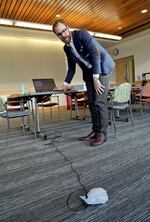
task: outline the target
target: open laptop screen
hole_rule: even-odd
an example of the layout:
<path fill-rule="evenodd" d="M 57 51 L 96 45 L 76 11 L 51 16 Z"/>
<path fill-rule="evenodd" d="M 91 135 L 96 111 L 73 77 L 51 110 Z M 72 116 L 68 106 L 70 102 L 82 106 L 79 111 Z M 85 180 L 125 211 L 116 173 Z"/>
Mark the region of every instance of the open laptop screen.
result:
<path fill-rule="evenodd" d="M 45 92 L 52 91 L 56 86 L 55 81 L 54 83 L 54 79 L 32 79 L 35 89 L 36 92 Z"/>

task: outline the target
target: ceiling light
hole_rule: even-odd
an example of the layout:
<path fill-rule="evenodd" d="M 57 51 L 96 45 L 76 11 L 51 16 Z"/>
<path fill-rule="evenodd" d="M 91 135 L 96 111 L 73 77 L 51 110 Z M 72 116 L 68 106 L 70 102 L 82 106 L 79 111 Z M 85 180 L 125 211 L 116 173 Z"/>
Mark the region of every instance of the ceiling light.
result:
<path fill-rule="evenodd" d="M 121 25 L 119 28 L 118 26 L 118 30 L 122 30 L 122 29 Z"/>
<path fill-rule="evenodd" d="M 60 14 L 57 14 L 55 17 L 59 18 L 60 16 Z"/>
<path fill-rule="evenodd" d="M 94 32 L 90 31 L 88 31 L 92 37 L 93 35 L 94 37 Z"/>
<path fill-rule="evenodd" d="M 52 31 L 52 26 L 50 25 L 42 24 L 38 23 L 34 23 L 19 21 L 15 21 L 14 25 L 15 23 L 15 26 L 28 28 L 39 29 L 44 30 L 48 30 Z"/>
<path fill-rule="evenodd" d="M 144 10 L 141 10 L 142 15 L 143 14 L 148 12 L 148 10 L 146 9 L 142 9 Z"/>
<path fill-rule="evenodd" d="M 0 19 L 0 25 L 13 25 L 14 21 L 9 19 Z"/>
<path fill-rule="evenodd" d="M 21 21 L 5 19 L 0 19 L 0 25 L 7 25 L 20 27 L 36 29 L 51 31 L 52 31 L 52 25 L 49 25 L 37 23 L 33 23 Z M 98 33 L 98 32 L 95 33 L 91 31 L 86 30 L 93 36 L 99 38 L 114 40 L 120 40 L 123 38 L 120 36 L 114 35 L 102 33 Z M 79 29 L 70 28 L 69 27 L 70 31 L 77 30 Z"/>
<path fill-rule="evenodd" d="M 97 37 L 107 39 L 117 40 L 121 40 L 123 38 L 120 36 L 110 34 L 100 33 L 95 32 L 97 33 L 94 33 L 94 37 Z"/>
<path fill-rule="evenodd" d="M 88 31 L 88 34 L 89 32 L 91 36 L 94 36 L 94 32 L 86 30 Z M 73 28 L 69 28 L 70 31 L 78 30 L 80 29 Z"/>

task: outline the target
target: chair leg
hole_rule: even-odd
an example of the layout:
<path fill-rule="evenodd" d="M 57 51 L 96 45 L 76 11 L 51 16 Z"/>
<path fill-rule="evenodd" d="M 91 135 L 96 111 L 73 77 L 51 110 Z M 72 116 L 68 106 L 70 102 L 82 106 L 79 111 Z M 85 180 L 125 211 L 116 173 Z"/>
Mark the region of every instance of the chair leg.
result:
<path fill-rule="evenodd" d="M 57 96 L 57 100 L 58 108 L 58 118 L 60 121 L 60 111 L 59 100 L 59 96 Z"/>
<path fill-rule="evenodd" d="M 45 115 L 44 110 L 44 106 L 42 104 L 42 112 L 43 122 L 44 122 L 45 117 L 44 113 Z"/>
<path fill-rule="evenodd" d="M 141 111 L 142 117 L 144 113 L 143 110 L 143 103 L 141 101 Z"/>
<path fill-rule="evenodd" d="M 24 121 L 24 117 L 21 117 L 22 121 L 22 124 L 23 134 L 24 136 L 25 128 Z"/>
<path fill-rule="evenodd" d="M 116 133 L 116 128 L 115 115 L 114 110 L 112 110 L 111 113 L 111 121 L 113 124 L 114 131 L 115 135 L 115 140 L 117 136 Z"/>
<path fill-rule="evenodd" d="M 129 108 L 129 109 L 131 121 L 132 127 L 132 132 L 134 129 L 134 123 L 133 118 L 132 109 L 130 105 Z"/>
<path fill-rule="evenodd" d="M 83 116 L 83 120 L 85 120 L 86 112 L 86 104 L 84 102 L 84 109 Z"/>
<path fill-rule="evenodd" d="M 35 140 L 37 137 L 36 123 L 35 114 L 34 113 L 33 102 L 31 99 L 31 108 L 32 118 L 32 122 L 34 129 L 33 128 L 34 135 Z"/>
<path fill-rule="evenodd" d="M 29 132 L 30 128 L 30 116 L 27 116 L 27 122 L 28 126 L 27 124 L 27 129 Z"/>
<path fill-rule="evenodd" d="M 70 106 L 70 120 L 72 117 L 72 103 Z"/>
<path fill-rule="evenodd" d="M 50 107 L 50 118 L 52 121 L 52 107 Z"/>
<path fill-rule="evenodd" d="M 10 134 L 9 136 L 10 132 L 10 125 L 9 118 L 7 118 L 7 146 L 9 146 L 10 142 Z"/>
<path fill-rule="evenodd" d="M 84 105 L 84 111 L 83 116 L 83 120 L 85 120 L 86 116 L 86 110 L 87 106 L 85 102 Z"/>
<path fill-rule="evenodd" d="M 58 118 L 60 121 L 60 107 L 58 102 Z"/>
<path fill-rule="evenodd" d="M 25 130 L 29 130 L 29 116 L 25 117 L 27 118 L 23 117 L 22 118 L 22 126 L 24 130 L 27 129 Z"/>
<path fill-rule="evenodd" d="M 31 100 L 31 106 L 32 120 L 33 127 L 34 139 L 38 138 L 37 137 L 37 133 L 36 124 L 36 120 L 35 116 L 36 114 L 34 112 L 33 104 L 33 100 Z M 36 104 L 36 108 L 38 109 L 37 102 Z"/>

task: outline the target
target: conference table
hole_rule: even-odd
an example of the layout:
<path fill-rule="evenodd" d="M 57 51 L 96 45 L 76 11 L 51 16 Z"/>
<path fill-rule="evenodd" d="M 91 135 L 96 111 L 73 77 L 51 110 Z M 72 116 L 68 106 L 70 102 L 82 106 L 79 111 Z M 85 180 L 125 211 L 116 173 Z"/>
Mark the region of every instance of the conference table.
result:
<path fill-rule="evenodd" d="M 45 140 L 47 140 L 47 135 L 41 131 L 39 117 L 38 106 L 38 102 L 37 102 L 39 97 L 51 95 L 66 94 L 70 95 L 70 94 L 74 96 L 75 102 L 75 107 L 76 117 L 80 116 L 79 115 L 78 110 L 77 94 L 78 93 L 82 92 L 86 92 L 86 90 L 85 89 L 81 90 L 83 89 L 77 90 L 74 89 L 70 90 L 55 90 L 44 92 L 33 92 L 22 94 L 17 94 L 11 95 L 7 98 L 19 99 L 18 98 L 21 100 L 26 100 L 31 101 L 32 107 L 33 116 L 34 120 L 34 129 L 35 137 L 39 137 Z"/>
<path fill-rule="evenodd" d="M 35 137 L 40 137 L 45 140 L 47 139 L 47 135 L 41 131 L 39 117 L 38 106 L 38 102 L 37 102 L 39 97 L 51 95 L 56 95 L 60 94 L 71 95 L 74 97 L 75 103 L 75 107 L 76 119 L 78 119 L 79 115 L 78 107 L 77 94 L 83 92 L 87 92 L 86 89 L 73 89 L 71 90 L 55 90 L 44 92 L 33 92 L 22 94 L 11 95 L 7 98 L 19 98 L 23 100 L 31 100 L 33 116 L 34 118 L 34 125 Z M 109 91 L 110 95 L 113 94 L 114 90 L 115 89 L 110 89 Z M 119 113 L 118 112 L 117 117 L 119 117 Z M 137 87 L 133 87 L 134 89 Z"/>

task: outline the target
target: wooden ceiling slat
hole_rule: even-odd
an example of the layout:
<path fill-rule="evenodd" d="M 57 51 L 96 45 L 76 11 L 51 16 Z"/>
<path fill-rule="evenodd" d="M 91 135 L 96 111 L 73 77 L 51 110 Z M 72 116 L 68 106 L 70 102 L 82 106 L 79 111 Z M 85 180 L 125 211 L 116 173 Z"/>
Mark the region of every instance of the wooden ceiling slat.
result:
<path fill-rule="evenodd" d="M 27 2 L 27 0 L 22 0 L 20 5 L 15 15 L 15 20 L 22 20 L 19 18 L 21 18 L 23 10 Z"/>
<path fill-rule="evenodd" d="M 64 16 L 67 21 L 69 21 L 68 24 L 72 26 L 75 25 L 73 24 L 80 20 L 83 20 L 83 16 L 82 16 L 83 14 L 85 18 L 85 14 L 87 16 L 89 8 L 88 10 L 87 7 L 86 7 L 89 1 L 87 0 L 83 2 L 85 3 L 81 5 L 83 6 L 82 7 L 80 6 L 81 7 L 78 6 L 79 2 L 78 0 L 78 5 L 77 3 L 75 9 L 74 7 L 75 14 L 73 11 L 73 14 L 68 12 L 68 15 L 66 16 Z"/>
<path fill-rule="evenodd" d="M 82 26 L 84 27 L 84 24 L 83 23 L 87 24 L 92 24 L 90 25 L 87 26 L 93 27 L 92 26 L 93 23 L 93 26 L 95 26 L 94 24 L 97 17 L 98 12 L 100 15 L 100 17 L 98 17 L 98 21 L 103 19 L 101 19 L 101 15 L 98 5 L 101 4 L 97 1 L 98 2 L 91 2 L 94 4 L 92 5 L 90 1 L 90 3 L 92 10 L 88 12 L 85 12 L 83 9 L 82 14 L 78 15 L 77 14 L 75 19 L 75 17 L 73 17 L 75 21 L 75 25 L 77 23 L 78 19 L 78 17 L 80 17 L 82 21 Z M 88 15 L 89 17 L 92 12 L 92 18 L 90 19 L 88 19 Z M 86 20 L 87 22 L 87 18 L 89 22 L 87 23 Z M 84 20 L 85 22 L 83 22 Z M 110 18 L 109 19 L 110 21 Z M 92 31 L 92 28 L 91 29 Z"/>
<path fill-rule="evenodd" d="M 50 13 L 51 15 L 51 8 L 56 6 L 54 5 L 56 4 L 53 4 L 57 2 L 54 0 L 51 1 L 47 1 L 44 3 L 46 3 L 43 8 L 43 10 L 39 10 L 37 14 L 38 15 L 34 17 L 35 22 L 37 22 L 47 24 L 45 21 L 45 18 L 46 20 L 49 16 Z M 34 16 L 34 13 L 33 14 Z"/>
<path fill-rule="evenodd" d="M 16 14 L 18 10 L 19 9 L 21 4 L 22 4 L 22 0 L 18 1 L 17 0 L 14 7 L 12 7 L 12 9 L 11 14 L 9 16 L 12 18 L 16 19 Z"/>
<path fill-rule="evenodd" d="M 102 19 L 102 22 L 99 22 L 99 18 L 98 17 L 95 21 L 96 25 L 100 25 L 102 29 L 103 26 L 107 26 L 107 25 L 112 28 L 112 25 L 109 21 L 105 20 Z M 132 21 L 135 21 L 135 18 L 134 13 L 132 13 L 130 14 L 134 16 L 132 20 L 131 17 L 132 19 L 131 15 L 129 19 L 131 24 Z M 109 15 L 112 22 L 115 22 L 115 21 L 113 21 L 113 18 L 112 20 L 110 15 L 111 15 L 113 14 L 109 13 L 110 12 L 105 10 L 105 13 L 106 11 Z M 129 16 L 128 17 L 129 10 L 126 15 L 124 20 L 128 18 Z M 94 29 L 94 25 L 92 22 L 91 28 Z M 118 22 L 117 21 L 116 19 L 117 24 L 119 21 L 118 19 Z M 120 20 L 121 23 L 121 18 Z"/>
<path fill-rule="evenodd" d="M 75 28 L 82 28 L 90 30 L 96 32 L 106 32 L 112 34 L 118 33 L 124 35 L 130 35 L 131 31 L 136 33 L 136 29 L 141 30 L 148 27 L 148 22 L 150 22 L 150 13 L 145 14 L 141 14 L 140 11 L 146 7 L 150 12 L 150 0 L 140 0 L 137 5 L 137 0 L 91 0 L 93 1 L 87 0 L 0 0 L 0 18 L 7 18 L 17 20 L 47 24 L 52 24 L 56 19 L 56 14 L 60 14 L 60 18 L 65 19 L 69 26 Z M 122 26 L 122 30 L 118 30 L 118 26 Z"/>
<path fill-rule="evenodd" d="M 59 8 L 61 8 L 63 4 L 64 7 L 66 3 L 67 5 L 67 1 L 65 0 L 60 0 L 55 2 L 57 3 L 55 5 L 51 7 L 50 12 L 50 14 L 46 20 L 45 20 L 48 25 L 52 19 L 56 16 L 57 13 L 58 15 Z"/>
<path fill-rule="evenodd" d="M 7 0 L 2 0 L 1 4 L 0 13 L 0 17 L 3 18 L 4 17 L 5 19 L 5 15 L 7 14 L 8 9 L 6 7 L 7 5 Z M 10 1 L 8 4 L 10 5 L 11 3 Z M 5 13 L 5 11 L 6 11 L 6 12 Z M 6 18 L 7 18 L 7 17 L 6 16 Z"/>
<path fill-rule="evenodd" d="M 57 16 L 55 15 L 60 14 L 62 19 L 63 18 L 65 17 L 63 16 L 62 15 L 64 11 L 65 10 L 61 7 L 60 6 L 57 10 L 56 8 L 52 10 L 52 8 L 48 11 L 46 12 L 45 16 L 42 17 L 42 19 L 43 23 L 50 24 L 51 24 L 57 19 L 59 19 L 55 17 Z M 76 5 L 76 1 L 78 0 L 72 0 L 71 5 L 70 3 L 69 8 L 72 7 L 72 8 Z M 47 17 L 48 19 L 45 18 Z M 64 7 L 64 4 L 63 5 Z"/>
<path fill-rule="evenodd" d="M 70 19 L 70 23 L 72 20 L 72 15 L 75 11 L 77 15 L 78 4 L 78 0 L 76 0 L 70 5 L 68 6 L 70 7 L 65 8 L 65 11 L 64 8 L 61 8 L 60 14 L 61 12 L 61 17 L 65 19 L 66 21 Z"/>
<path fill-rule="evenodd" d="M 12 13 L 15 7 L 16 7 L 17 1 L 18 0 L 13 0 L 10 6 L 7 14 L 7 18 L 15 19 L 12 17 Z"/>
<path fill-rule="evenodd" d="M 46 14 L 42 19 L 43 23 L 49 24 L 49 22 L 50 16 L 51 18 L 54 12 L 56 16 L 57 13 L 58 15 L 58 10 L 60 6 L 61 8 L 61 4 L 65 4 L 65 0 L 56 0 L 55 3 L 56 4 L 49 4 L 49 9 L 46 13 Z"/>
<path fill-rule="evenodd" d="M 22 20 L 24 19 L 25 21 L 27 14 L 28 8 L 31 7 L 32 2 L 34 3 L 39 1 L 37 0 L 36 1 L 30 0 L 21 0 L 21 1 L 17 1 L 17 4 L 16 9 L 14 6 L 15 11 L 13 13 L 14 13 L 14 17 L 12 13 L 12 16 L 16 19 L 14 20 Z M 20 2 L 20 5 L 18 5 L 19 3 Z M 34 5 L 33 6 L 34 8 Z"/>
<path fill-rule="evenodd" d="M 67 14 L 69 17 L 70 13 L 71 13 L 77 9 L 75 8 L 79 7 L 77 6 L 78 0 L 73 0 L 70 5 L 68 5 L 67 9 L 63 10 L 65 9 L 62 7 L 59 12 L 59 13 L 61 16 L 63 18 L 67 19 Z"/>
<path fill-rule="evenodd" d="M 121 35 L 124 37 L 126 37 L 132 34 L 134 34 L 138 32 L 143 31 L 143 26 L 145 29 L 149 29 L 150 27 L 150 22 L 149 21 L 140 25 L 138 25 L 129 29 L 130 28 L 124 29 L 121 33 Z M 119 31 L 113 34 L 120 35 L 120 31 Z"/>
<path fill-rule="evenodd" d="M 26 14 L 26 18 L 25 19 L 31 22 L 36 22 L 36 20 L 40 14 L 41 12 L 42 11 L 43 11 L 46 4 L 47 0 L 40 2 L 39 1 L 33 2 L 32 3 L 32 4 L 28 10 Z"/>
<path fill-rule="evenodd" d="M 18 7 L 18 11 L 17 11 L 15 16 L 15 20 L 21 20 L 21 17 L 23 13 L 23 11 L 26 11 L 24 9 L 26 5 L 28 0 L 22 0 L 22 2 L 19 8 Z"/>
<path fill-rule="evenodd" d="M 43 18 L 47 18 L 49 16 L 50 10 L 50 5 L 49 1 L 46 1 L 45 4 L 41 10 L 40 9 L 35 19 L 35 22 L 39 22 L 40 20 L 40 23 L 46 23 L 44 22 L 43 22 Z M 52 0 L 51 3 L 52 5 Z"/>
<path fill-rule="evenodd" d="M 28 11 L 31 6 L 33 1 L 31 0 L 27 0 L 25 5 L 24 6 L 20 15 L 19 16 L 19 20 L 23 21 L 27 21 L 26 18 L 26 17 L 28 13 Z"/>
<path fill-rule="evenodd" d="M 69 21 L 69 24 L 73 25 L 74 21 L 80 20 L 82 18 L 81 13 L 84 15 L 88 15 L 87 14 L 89 10 L 89 8 L 87 8 L 87 5 L 89 5 L 89 1 L 88 0 L 84 0 L 82 5 L 81 6 L 81 1 L 78 1 L 74 7 L 72 12 L 70 9 L 70 6 L 69 9 L 65 9 L 65 11 L 61 13 L 61 17 L 65 19 L 67 21 Z M 90 6 L 93 2 L 91 3 L 90 1 Z M 93 8 L 91 5 L 90 8 Z"/>
<path fill-rule="evenodd" d="M 15 15 L 15 20 L 22 20 L 22 18 L 26 10 L 26 8 L 30 1 L 26 0 L 22 0 L 21 4 L 17 11 Z"/>
<path fill-rule="evenodd" d="M 65 16 L 64 17 L 63 12 L 65 12 L 69 10 L 68 14 L 69 13 L 72 17 L 72 12 L 70 12 L 70 7 L 71 9 L 70 3 L 68 4 L 66 4 L 64 8 L 64 4 L 63 7 L 62 6 L 59 12 L 61 16 L 61 18 L 65 19 L 67 23 L 67 20 Z M 73 4 L 74 8 L 73 10 L 76 11 L 77 4 L 75 0 Z M 55 12 L 53 15 L 53 17 L 49 18 L 49 23 L 50 21 L 50 19 L 56 20 L 55 16 Z M 71 18 L 70 21 L 71 23 Z"/>

